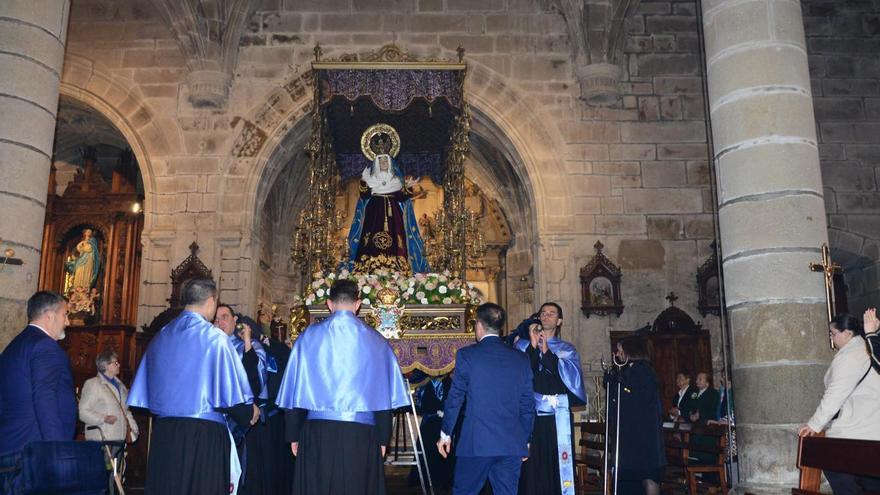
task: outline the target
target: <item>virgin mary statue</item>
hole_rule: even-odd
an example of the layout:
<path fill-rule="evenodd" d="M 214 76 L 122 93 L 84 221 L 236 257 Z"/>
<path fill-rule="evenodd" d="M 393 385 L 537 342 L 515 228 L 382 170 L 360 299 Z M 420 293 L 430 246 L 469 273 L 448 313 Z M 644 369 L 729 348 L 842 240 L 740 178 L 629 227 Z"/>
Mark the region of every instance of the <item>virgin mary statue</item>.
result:
<path fill-rule="evenodd" d="M 65 263 L 65 268 L 68 274 L 68 278 L 64 292 L 70 292 L 79 287 L 83 288 L 86 293 L 95 285 L 100 266 L 99 259 L 98 241 L 94 238 L 92 229 L 87 228 L 83 232 L 83 236 L 76 246 L 77 257 L 70 257 Z"/>
<path fill-rule="evenodd" d="M 424 255 L 424 244 L 419 232 L 412 204 L 412 189 L 419 180 L 404 176 L 393 158 L 399 152 L 400 146 L 399 136 L 394 128 L 385 124 L 376 124 L 367 129 L 361 139 L 361 149 L 369 162 L 362 173 L 359 190 L 360 194 L 348 238 L 350 256 L 349 265 L 354 272 L 371 273 L 379 269 L 385 269 L 407 273 L 424 273 L 430 270 Z"/>

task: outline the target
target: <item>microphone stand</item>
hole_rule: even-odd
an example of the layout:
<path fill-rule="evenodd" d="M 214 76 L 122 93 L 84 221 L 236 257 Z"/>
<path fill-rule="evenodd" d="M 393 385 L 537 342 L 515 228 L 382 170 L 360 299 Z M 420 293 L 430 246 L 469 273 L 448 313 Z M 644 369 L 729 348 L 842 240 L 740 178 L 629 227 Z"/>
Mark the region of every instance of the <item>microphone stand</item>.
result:
<path fill-rule="evenodd" d="M 628 362 L 628 358 L 619 363 L 617 356 L 612 356 L 613 368 L 605 364 L 604 356 L 600 364 L 608 377 L 616 375 L 617 388 L 616 393 L 615 431 L 614 452 L 614 462 L 613 464 L 614 476 L 612 495 L 617 495 L 619 483 L 618 481 L 619 475 L 619 450 L 620 428 L 620 403 L 622 387 L 621 379 L 621 370 Z M 603 481 L 603 494 L 608 495 L 609 486 L 607 481 L 609 472 L 608 459 L 609 450 L 610 416 L 610 400 L 608 400 L 609 391 L 606 385 L 606 423 L 605 446 Z"/>

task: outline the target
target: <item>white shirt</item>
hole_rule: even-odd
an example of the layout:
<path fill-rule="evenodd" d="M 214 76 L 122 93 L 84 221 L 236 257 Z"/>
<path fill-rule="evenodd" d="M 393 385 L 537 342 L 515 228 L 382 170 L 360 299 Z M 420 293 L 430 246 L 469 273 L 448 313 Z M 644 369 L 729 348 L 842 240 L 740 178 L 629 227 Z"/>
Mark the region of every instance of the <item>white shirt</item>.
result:
<path fill-rule="evenodd" d="M 676 402 L 676 407 L 680 407 L 681 402 L 685 396 L 685 395 L 687 391 L 690 386 L 689 385 L 682 388 L 678 391 L 678 398 Z"/>
<path fill-rule="evenodd" d="M 50 334 L 47 330 L 42 327 L 38 325 L 33 323 L 30 323 L 27 325 L 32 326 L 33 326 L 39 329 L 45 333 L 48 336 L 54 340 L 57 340 L 54 336 Z"/>

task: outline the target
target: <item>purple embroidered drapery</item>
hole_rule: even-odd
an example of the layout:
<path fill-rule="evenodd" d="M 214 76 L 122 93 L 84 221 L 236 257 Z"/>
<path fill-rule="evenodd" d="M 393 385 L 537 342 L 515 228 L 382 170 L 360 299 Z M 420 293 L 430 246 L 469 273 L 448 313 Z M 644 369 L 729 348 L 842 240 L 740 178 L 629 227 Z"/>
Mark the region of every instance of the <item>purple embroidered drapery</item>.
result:
<path fill-rule="evenodd" d="M 438 99 L 445 98 L 452 107 L 460 110 L 462 102 L 459 79 L 462 73 L 456 70 L 446 70 L 366 69 L 337 69 L 320 71 L 319 76 L 321 106 L 327 105 L 334 97 L 340 96 L 352 103 L 360 97 L 369 96 L 372 101 L 380 110 L 390 112 L 400 112 L 405 110 L 415 98 L 422 98 L 431 103 Z"/>

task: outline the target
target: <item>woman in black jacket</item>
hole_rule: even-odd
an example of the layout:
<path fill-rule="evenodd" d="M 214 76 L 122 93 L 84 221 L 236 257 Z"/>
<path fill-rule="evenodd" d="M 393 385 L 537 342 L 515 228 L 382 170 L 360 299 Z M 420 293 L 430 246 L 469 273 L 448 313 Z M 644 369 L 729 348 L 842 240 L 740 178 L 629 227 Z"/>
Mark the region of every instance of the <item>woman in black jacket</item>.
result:
<path fill-rule="evenodd" d="M 615 356 L 617 363 L 625 363 L 617 372 L 608 376 L 607 385 L 611 407 L 609 413 L 611 445 L 614 441 L 618 402 L 617 395 L 617 383 L 620 382 L 620 436 L 618 464 L 618 495 L 658 495 L 666 464 L 662 427 L 663 406 L 660 397 L 657 377 L 648 360 L 644 341 L 628 338 L 618 342 Z"/>

